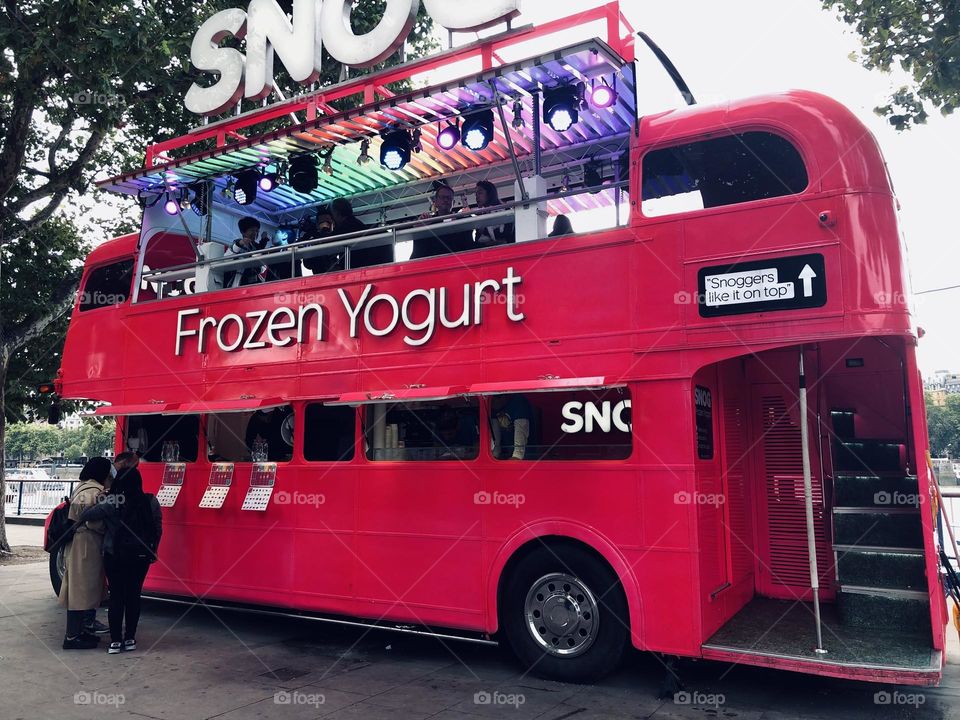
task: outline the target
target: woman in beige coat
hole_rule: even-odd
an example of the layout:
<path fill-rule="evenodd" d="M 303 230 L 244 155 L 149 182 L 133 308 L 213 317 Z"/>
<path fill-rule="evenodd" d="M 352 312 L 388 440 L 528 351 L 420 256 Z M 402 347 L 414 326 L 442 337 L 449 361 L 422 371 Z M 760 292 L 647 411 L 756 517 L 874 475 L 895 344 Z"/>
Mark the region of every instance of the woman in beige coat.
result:
<path fill-rule="evenodd" d="M 65 571 L 58 602 L 67 609 L 67 627 L 62 649 L 94 649 L 99 643 L 99 638 L 83 631 L 84 617 L 87 611 L 98 607 L 106 596 L 101 549 L 104 529 L 102 520 L 77 526 L 73 537 L 65 548 Z M 75 522 L 82 512 L 100 502 L 113 467 L 112 463 L 104 457 L 92 458 L 80 472 L 80 482 L 71 499 L 68 517 Z"/>

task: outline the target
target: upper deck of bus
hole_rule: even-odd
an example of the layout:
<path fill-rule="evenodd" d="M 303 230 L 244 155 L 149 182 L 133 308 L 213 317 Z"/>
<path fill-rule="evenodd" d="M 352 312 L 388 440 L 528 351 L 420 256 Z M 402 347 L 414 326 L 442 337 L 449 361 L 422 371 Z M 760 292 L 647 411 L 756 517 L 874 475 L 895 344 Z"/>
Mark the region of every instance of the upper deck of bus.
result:
<path fill-rule="evenodd" d="M 318 397 L 416 387 L 517 381 L 571 382 L 588 377 L 605 384 L 639 378 L 688 376 L 702 365 L 744 352 L 832 336 L 912 334 L 893 191 L 877 143 L 859 119 L 836 102 L 813 92 L 795 91 L 638 117 L 632 33 L 608 33 L 546 54 L 506 59 L 518 39 L 516 31 L 449 52 L 445 61 L 478 60 L 480 71 L 396 96 L 383 87 L 421 68 L 417 62 L 216 124 L 150 148 L 146 167 L 102 182 L 101 187 L 138 196 L 144 208 L 142 232 L 106 242 L 89 254 L 57 382 L 62 396 L 153 407 L 212 400 Z M 785 259 L 819 258 L 813 282 L 822 302 L 748 307 L 728 314 L 704 312 L 703 274 L 751 272 Z M 208 249 L 234 240 L 238 218 L 252 213 L 270 233 L 293 232 L 303 218 L 336 197 L 346 197 L 369 229 L 330 240 L 295 242 L 256 254 L 220 259 Z M 403 259 L 404 245 L 455 228 L 470 232 L 489 223 L 514 223 L 517 242 L 414 260 Z M 294 156 L 319 153 L 317 188 L 301 194 L 284 185 L 240 207 L 231 192 L 243 171 L 281 172 Z M 504 203 L 489 214 L 466 213 L 419 222 L 437 180 L 451 184 L 458 197 L 480 179 L 495 183 Z M 479 110 L 493 110 L 494 134 L 483 151 L 439 147 L 438 132 Z M 301 259 L 379 246 L 394 248 L 394 262 L 311 275 L 300 267 Z M 583 87 L 578 123 L 560 133 L 542 121 L 543 95 L 554 87 Z M 278 263 L 298 268 L 296 278 L 215 290 L 209 275 Z M 384 131 L 407 129 L 422 147 L 399 172 L 376 163 Z M 585 214 L 593 225 L 602 214 L 605 227 L 549 238 L 547 217 Z M 589 88 L 599 83 L 615 89 L 615 102 L 605 109 L 590 105 Z M 289 115 L 295 122 L 248 137 L 239 131 Z M 187 209 L 204 183 L 210 204 L 203 216 Z M 335 101 L 360 97 L 360 107 L 337 110 Z M 781 279 L 799 299 L 801 279 Z"/>

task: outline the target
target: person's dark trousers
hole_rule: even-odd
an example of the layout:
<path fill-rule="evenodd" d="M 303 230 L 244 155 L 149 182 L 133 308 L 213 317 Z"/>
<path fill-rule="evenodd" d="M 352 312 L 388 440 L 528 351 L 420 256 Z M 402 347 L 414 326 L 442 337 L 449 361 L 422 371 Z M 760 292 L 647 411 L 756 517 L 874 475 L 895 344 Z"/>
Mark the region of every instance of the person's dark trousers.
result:
<path fill-rule="evenodd" d="M 96 608 L 91 609 L 84 612 L 83 622 L 84 626 L 91 625 L 96 619 Z"/>
<path fill-rule="evenodd" d="M 71 638 L 78 637 L 83 631 L 85 621 L 85 617 L 89 611 L 83 610 L 67 610 L 66 637 Z"/>
<path fill-rule="evenodd" d="M 104 557 L 104 565 L 111 591 L 108 608 L 108 620 L 112 642 L 121 642 L 126 639 L 135 639 L 140 613 L 142 587 L 149 567 L 149 562 L 142 558 L 125 558 L 107 554 Z"/>

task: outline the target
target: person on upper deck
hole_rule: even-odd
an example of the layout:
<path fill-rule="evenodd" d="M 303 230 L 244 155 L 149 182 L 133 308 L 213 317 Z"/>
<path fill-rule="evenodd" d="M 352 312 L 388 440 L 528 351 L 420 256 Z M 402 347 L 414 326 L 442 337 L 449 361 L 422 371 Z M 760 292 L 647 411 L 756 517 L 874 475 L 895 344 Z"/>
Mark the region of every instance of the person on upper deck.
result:
<path fill-rule="evenodd" d="M 473 240 L 470 233 L 465 231 L 442 232 L 439 226 L 434 232 L 428 235 L 415 238 L 411 259 L 417 259 L 429 257 L 472 249 L 473 245 Z M 453 214 L 454 191 L 448 184 L 442 181 L 436 181 L 433 186 L 434 192 L 430 210 L 420 215 L 418 219 L 424 221 Z"/>
<path fill-rule="evenodd" d="M 474 242 L 480 247 L 485 247 L 515 242 L 514 223 L 501 223 L 482 227 L 474 231 Z M 489 181 L 479 181 L 476 186 L 476 203 L 477 209 L 493 208 L 502 204 L 499 198 L 497 187 Z"/>
<path fill-rule="evenodd" d="M 270 239 L 264 232 L 259 238 L 261 223 L 256 217 L 246 216 L 237 221 L 241 236 L 230 245 L 225 252 L 224 256 L 237 255 L 263 249 L 269 244 Z M 239 271 L 229 271 L 224 273 L 224 280 L 223 287 L 228 288 L 252 284 L 263 281 L 266 270 L 265 266 L 252 266 Z"/>
<path fill-rule="evenodd" d="M 561 214 L 555 218 L 552 230 L 549 235 L 549 237 L 555 237 L 574 233 L 571 222 L 568 216 Z"/>
<path fill-rule="evenodd" d="M 348 199 L 338 198 L 331 203 L 330 210 L 334 225 L 333 231 L 334 235 L 359 232 L 369 227 L 357 218 Z M 366 248 L 350 248 L 350 268 L 357 268 L 390 263 L 394 260 L 392 245 L 385 245 Z"/>
<path fill-rule="evenodd" d="M 332 240 L 335 234 L 334 225 L 334 219 L 330 208 L 325 206 L 317 209 L 314 221 L 305 227 L 298 241 Z M 342 251 L 332 255 L 322 255 L 303 259 L 303 265 L 309 269 L 315 274 L 344 270 L 344 260 Z"/>

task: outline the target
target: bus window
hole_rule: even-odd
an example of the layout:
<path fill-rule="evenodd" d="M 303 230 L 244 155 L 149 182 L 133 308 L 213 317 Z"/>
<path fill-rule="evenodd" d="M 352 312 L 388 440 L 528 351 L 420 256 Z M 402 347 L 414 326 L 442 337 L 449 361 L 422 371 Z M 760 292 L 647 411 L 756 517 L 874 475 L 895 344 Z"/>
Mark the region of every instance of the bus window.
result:
<path fill-rule="evenodd" d="M 206 435 L 208 448 L 208 459 L 212 462 L 246 462 L 257 461 L 286 462 L 292 459 L 294 436 L 294 417 L 292 407 L 286 406 L 261 409 L 255 411 L 213 414 L 208 416 Z"/>
<path fill-rule="evenodd" d="M 497 460 L 621 460 L 629 457 L 632 449 L 631 401 L 626 388 L 585 391 L 504 394 L 491 397 L 489 419 L 493 443 L 493 455 Z"/>
<path fill-rule="evenodd" d="M 348 461 L 353 459 L 355 450 L 355 421 L 356 413 L 354 408 L 345 406 L 328 406 L 318 403 L 306 405 L 304 433 L 304 456 L 307 461 L 319 462 L 332 461 Z"/>
<path fill-rule="evenodd" d="M 369 460 L 399 460 L 410 461 L 463 460 L 476 458 L 479 450 L 479 406 L 476 398 L 457 398 L 445 400 L 409 403 L 377 404 L 368 406 L 365 417 L 366 455 Z"/>
<path fill-rule="evenodd" d="M 152 462 L 166 462 L 170 461 L 193 462 L 197 461 L 199 440 L 199 415 L 132 415 L 127 418 L 124 437 L 126 449 L 138 453 L 143 461 Z"/>
<path fill-rule="evenodd" d="M 133 274 L 133 260 L 125 260 L 119 262 L 95 268 L 89 272 L 80 300 L 80 312 L 103 307 L 108 307 L 124 303 L 129 297 Z"/>
<path fill-rule="evenodd" d="M 768 132 L 752 131 L 647 152 L 643 159 L 642 172 L 642 213 L 651 217 L 735 204 L 800 193 L 806 188 L 808 181 L 806 169 L 798 150 L 786 139 Z"/>

